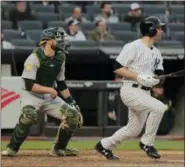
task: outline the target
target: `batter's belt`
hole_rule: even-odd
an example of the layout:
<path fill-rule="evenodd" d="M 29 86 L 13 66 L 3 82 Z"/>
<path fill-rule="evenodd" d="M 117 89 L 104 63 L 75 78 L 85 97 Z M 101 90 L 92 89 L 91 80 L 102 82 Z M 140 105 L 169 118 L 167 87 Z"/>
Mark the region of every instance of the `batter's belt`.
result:
<path fill-rule="evenodd" d="M 152 89 L 149 87 L 141 86 L 140 88 L 146 91 L 150 91 Z M 138 88 L 140 86 L 137 84 L 132 84 L 132 87 Z"/>

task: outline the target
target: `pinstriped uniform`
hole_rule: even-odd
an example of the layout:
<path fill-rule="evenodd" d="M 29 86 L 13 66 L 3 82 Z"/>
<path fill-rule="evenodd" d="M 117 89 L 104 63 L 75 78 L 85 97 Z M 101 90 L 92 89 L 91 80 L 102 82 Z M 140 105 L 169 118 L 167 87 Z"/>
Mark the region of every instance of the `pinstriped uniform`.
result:
<path fill-rule="evenodd" d="M 111 150 L 119 144 L 126 139 L 137 137 L 141 132 L 146 121 L 145 132 L 141 138 L 141 142 L 146 145 L 151 146 L 154 144 L 155 136 L 165 110 L 167 109 L 163 103 L 156 99 L 151 96 L 150 91 L 142 90 L 140 84 L 137 88 L 133 87 L 133 84 L 139 84 L 135 81 L 128 80 L 123 77 L 123 86 L 121 87 L 120 94 L 123 103 L 128 107 L 129 111 L 128 118 L 129 116 L 127 125 L 123 127 L 117 131 L 110 137 L 105 138 L 101 140 L 103 147 Z M 148 74 L 153 75 L 155 70 L 158 69 L 163 70 L 163 60 L 160 51 L 155 47 L 151 49 L 144 45 L 141 39 L 139 39 L 125 45 L 116 60 L 118 62 L 123 66 L 128 68 L 131 71 L 140 74 Z"/>

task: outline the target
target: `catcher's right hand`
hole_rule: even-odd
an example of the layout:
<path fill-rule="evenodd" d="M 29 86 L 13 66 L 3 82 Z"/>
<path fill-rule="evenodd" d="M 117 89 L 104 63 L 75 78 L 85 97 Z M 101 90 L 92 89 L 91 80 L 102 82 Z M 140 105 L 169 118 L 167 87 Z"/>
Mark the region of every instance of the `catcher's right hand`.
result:
<path fill-rule="evenodd" d="M 160 81 L 159 79 L 155 78 L 155 76 L 144 74 L 146 75 L 138 75 L 137 80 L 138 83 L 144 86 L 148 87 L 152 87 L 158 84 Z"/>

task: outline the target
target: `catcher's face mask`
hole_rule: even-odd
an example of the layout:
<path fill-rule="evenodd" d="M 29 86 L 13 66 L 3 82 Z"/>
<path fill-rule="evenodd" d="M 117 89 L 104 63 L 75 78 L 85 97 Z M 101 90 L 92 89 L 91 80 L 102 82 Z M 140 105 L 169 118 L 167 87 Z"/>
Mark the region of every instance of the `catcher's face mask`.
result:
<path fill-rule="evenodd" d="M 58 30 L 56 34 L 54 39 L 56 40 L 56 49 L 60 50 L 64 50 L 65 51 L 67 46 L 69 45 L 69 38 L 67 34 L 62 28 L 58 28 Z"/>

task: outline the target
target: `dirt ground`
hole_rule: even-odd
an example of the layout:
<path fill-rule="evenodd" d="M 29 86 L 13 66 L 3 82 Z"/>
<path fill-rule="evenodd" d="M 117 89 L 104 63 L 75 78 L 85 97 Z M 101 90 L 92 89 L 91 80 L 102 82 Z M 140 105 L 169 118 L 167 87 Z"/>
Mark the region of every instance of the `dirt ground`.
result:
<path fill-rule="evenodd" d="M 2 162 L 2 167 L 183 167 L 184 165 L 184 152 L 182 151 L 160 151 L 162 157 L 158 160 L 155 160 L 148 157 L 146 155 L 143 151 L 115 151 L 116 155 L 120 156 L 120 161 L 115 161 L 105 160 L 101 155 L 97 153 L 93 150 L 81 150 L 80 156 L 76 157 L 56 157 L 50 156 L 50 151 L 26 151 L 20 150 L 16 157 L 3 157 L 1 158 Z"/>

